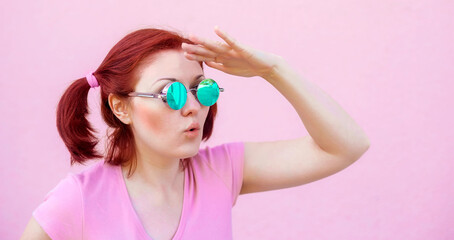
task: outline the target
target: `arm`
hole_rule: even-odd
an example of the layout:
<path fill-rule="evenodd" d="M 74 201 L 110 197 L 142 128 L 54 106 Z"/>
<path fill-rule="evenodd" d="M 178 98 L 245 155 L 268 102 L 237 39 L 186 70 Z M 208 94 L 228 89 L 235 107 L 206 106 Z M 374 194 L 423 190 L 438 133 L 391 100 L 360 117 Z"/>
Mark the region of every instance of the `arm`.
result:
<path fill-rule="evenodd" d="M 366 134 L 342 108 L 330 97 L 314 84 L 302 78 L 281 59 L 279 63 L 272 72 L 263 77 L 290 101 L 310 135 L 291 140 L 268 142 L 245 142 L 245 160 L 243 186 L 240 194 L 285 188 L 302 185 L 331 175 L 347 167 L 361 157 L 368 149 L 370 144 Z"/>
<path fill-rule="evenodd" d="M 20 239 L 21 240 L 27 240 L 31 239 L 36 240 L 51 240 L 51 239 L 38 223 L 34 218 L 33 216 L 28 223 Z"/>
<path fill-rule="evenodd" d="M 227 43 L 221 43 L 190 36 L 191 40 L 200 45 L 183 44 L 182 47 L 187 58 L 192 60 L 203 61 L 209 66 L 229 74 L 246 77 L 259 76 L 263 78 L 275 87 L 292 105 L 297 112 L 309 133 L 309 136 L 284 141 L 264 142 L 246 142 L 244 147 L 244 164 L 242 193 L 258 192 L 301 185 L 333 174 L 345 168 L 357 160 L 369 147 L 370 143 L 365 133 L 343 109 L 331 98 L 313 83 L 301 77 L 287 64 L 283 58 L 277 55 L 257 50 L 239 42 L 220 29 L 215 27 L 215 33 Z"/>
<path fill-rule="evenodd" d="M 301 77 L 282 59 L 281 59 L 272 72 L 264 77 L 272 85 L 292 104 L 310 135 L 317 145 L 323 150 L 334 155 L 344 156 L 346 161 L 355 159 L 364 153 L 370 144 L 368 138 L 364 132 L 346 112 L 341 107 L 338 103 L 313 83 Z"/>

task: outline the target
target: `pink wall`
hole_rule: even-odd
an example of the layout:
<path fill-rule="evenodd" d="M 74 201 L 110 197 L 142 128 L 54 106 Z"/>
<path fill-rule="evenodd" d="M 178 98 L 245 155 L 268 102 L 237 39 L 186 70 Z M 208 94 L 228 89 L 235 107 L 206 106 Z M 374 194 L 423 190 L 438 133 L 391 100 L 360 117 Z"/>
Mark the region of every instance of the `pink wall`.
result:
<path fill-rule="evenodd" d="M 452 239 L 454 215 L 453 161 L 454 157 L 453 105 L 454 53 L 454 1 L 407 0 L 403 1 L 302 1 L 298 0 L 270 2 L 256 0 L 243 2 L 199 1 L 92 1 L 75 2 L 61 1 L 7 1 L 0 10 L 0 84 L 1 90 L 0 158 L 3 163 L 0 173 L 0 239 L 18 239 L 35 209 L 46 195 L 69 171 L 76 172 L 86 167 L 69 167 L 69 155 L 55 128 L 55 111 L 59 98 L 70 82 L 97 68 L 111 47 L 127 33 L 142 27 L 164 27 L 215 39 L 213 28 L 216 24 L 247 45 L 283 56 L 299 73 L 317 84 L 338 102 L 366 131 L 371 141 L 371 148 L 358 162 L 333 176 L 299 187 L 240 196 L 233 212 L 233 232 L 236 239 Z M 208 146 L 234 140 L 253 141 L 288 139 L 308 134 L 295 111 L 282 95 L 263 79 L 235 77 L 207 68 L 206 73 L 218 80 L 226 90 L 219 102 L 219 111 L 214 134 Z M 92 120 L 103 135 L 105 130 L 99 116 L 98 89 L 89 93 Z M 255 89 L 251 99 L 250 89 Z"/>

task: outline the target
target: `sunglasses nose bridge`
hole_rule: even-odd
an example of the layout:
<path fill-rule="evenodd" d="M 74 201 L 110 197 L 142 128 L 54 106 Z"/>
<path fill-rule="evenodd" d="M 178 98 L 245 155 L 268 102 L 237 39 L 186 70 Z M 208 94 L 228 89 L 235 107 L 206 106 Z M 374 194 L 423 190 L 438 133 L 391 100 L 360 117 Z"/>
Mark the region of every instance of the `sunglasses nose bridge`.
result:
<path fill-rule="evenodd" d="M 187 95 L 188 93 L 186 103 L 189 101 L 190 95 L 192 95 L 192 96 L 197 103 L 200 104 L 201 104 L 198 99 L 197 96 L 197 92 L 196 88 L 192 88 L 192 89 L 187 90 Z M 190 92 L 191 94 L 189 94 Z"/>
<path fill-rule="evenodd" d="M 197 89 L 196 88 L 192 88 L 188 90 L 187 89 L 187 93 L 192 93 L 196 98 Z"/>

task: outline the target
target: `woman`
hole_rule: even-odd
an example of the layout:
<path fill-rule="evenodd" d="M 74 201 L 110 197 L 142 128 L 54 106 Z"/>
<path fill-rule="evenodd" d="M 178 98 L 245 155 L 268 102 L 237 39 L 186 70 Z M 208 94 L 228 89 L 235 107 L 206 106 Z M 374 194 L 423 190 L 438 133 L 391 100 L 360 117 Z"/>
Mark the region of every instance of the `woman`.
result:
<path fill-rule="evenodd" d="M 60 135 L 71 154 L 71 163 L 82 163 L 91 158 L 105 158 L 79 174 L 70 174 L 48 193 L 44 201 L 35 211 L 21 239 L 231 239 L 231 209 L 235 203 L 238 195 L 298 186 L 334 174 L 356 161 L 369 148 L 369 140 L 361 129 L 340 106 L 315 85 L 299 76 L 280 56 L 259 51 L 240 43 L 215 26 L 215 33 L 225 42 L 217 42 L 190 36 L 188 40 L 174 32 L 158 29 L 142 29 L 129 34 L 114 46 L 97 70 L 74 82 L 63 95 L 57 110 L 57 125 Z M 202 63 L 229 74 L 246 77 L 260 76 L 271 84 L 289 100 L 301 118 L 310 135 L 291 140 L 268 142 L 232 142 L 199 150 L 200 142 L 210 137 L 217 110 L 216 102 L 223 90 L 214 80 L 205 77 Z M 87 120 L 87 95 L 90 88 L 100 86 L 103 119 L 112 130 L 109 134 L 105 155 L 94 150 L 98 141 L 93 134 L 94 130 Z"/>

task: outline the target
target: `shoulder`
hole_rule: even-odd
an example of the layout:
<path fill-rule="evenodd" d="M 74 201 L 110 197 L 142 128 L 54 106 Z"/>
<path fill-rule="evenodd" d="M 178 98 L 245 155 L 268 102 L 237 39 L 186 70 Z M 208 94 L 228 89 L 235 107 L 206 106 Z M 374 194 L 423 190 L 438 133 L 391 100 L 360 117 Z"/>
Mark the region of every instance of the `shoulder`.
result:
<path fill-rule="evenodd" d="M 78 181 L 82 188 L 93 183 L 98 183 L 104 179 L 109 178 L 116 174 L 116 168 L 119 168 L 119 166 L 113 166 L 103 161 L 97 161 L 82 171 L 78 173 L 74 173 L 74 178 Z"/>
<path fill-rule="evenodd" d="M 121 172 L 120 171 L 120 166 L 111 165 L 103 161 L 99 161 L 80 172 L 73 175 L 75 181 L 79 184 L 81 193 L 83 196 L 84 204 L 91 204 L 102 196 L 106 196 L 106 194 L 118 193 L 121 182 L 119 181 Z"/>
<path fill-rule="evenodd" d="M 240 141 L 233 142 L 229 142 L 212 146 L 214 147 L 207 146 L 199 151 L 199 157 L 210 164 L 225 164 L 237 160 L 242 160 L 244 153 L 244 142 Z"/>
<path fill-rule="evenodd" d="M 78 181 L 73 173 L 69 173 L 66 177 L 59 182 L 54 188 L 47 193 L 42 203 L 34 210 L 32 214 L 34 218 L 48 235 L 53 239 L 61 239 L 67 236 L 78 236 L 82 230 L 83 212 L 83 200 L 80 186 Z"/>
<path fill-rule="evenodd" d="M 44 202 L 51 201 L 55 201 L 64 199 L 69 198 L 73 200 L 75 200 L 81 197 L 80 194 L 80 185 L 78 180 L 74 173 L 68 173 L 63 179 L 59 181 L 57 185 L 47 193 L 44 199 Z M 76 203 L 76 201 L 65 201 L 67 204 Z"/>
<path fill-rule="evenodd" d="M 222 181 L 231 192 L 232 206 L 235 205 L 237 197 L 238 196 L 242 185 L 244 164 L 244 142 L 240 141 L 233 142 L 229 142 L 209 147 L 207 146 L 200 151 L 195 162 L 202 170 L 199 172 L 206 174 L 203 176 L 213 184 L 215 183 L 214 179 L 221 179 Z M 205 168 L 208 171 L 203 171 Z"/>
<path fill-rule="evenodd" d="M 116 187 L 111 179 L 116 177 L 116 166 L 105 164 L 102 160 L 89 166 L 85 169 L 78 173 L 68 173 L 53 189 L 48 192 L 43 201 L 33 212 L 33 216 L 46 233 L 53 239 L 66 239 L 73 238 L 80 239 L 83 232 L 83 225 L 86 214 L 87 208 L 93 201 L 103 195 L 111 189 Z"/>

